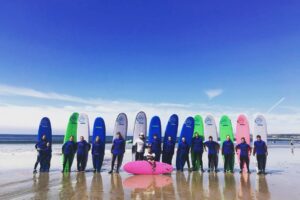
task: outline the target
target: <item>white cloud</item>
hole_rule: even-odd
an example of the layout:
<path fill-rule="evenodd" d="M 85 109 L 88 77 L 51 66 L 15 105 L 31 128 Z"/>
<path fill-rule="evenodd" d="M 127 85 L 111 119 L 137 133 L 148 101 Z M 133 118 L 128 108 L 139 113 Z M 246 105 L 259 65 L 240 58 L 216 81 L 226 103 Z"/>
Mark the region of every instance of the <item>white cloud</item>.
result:
<path fill-rule="evenodd" d="M 211 90 L 206 90 L 205 93 L 208 97 L 210 100 L 216 97 L 221 95 L 223 92 L 223 90 L 221 89 L 209 89 Z"/>
<path fill-rule="evenodd" d="M 220 105 L 194 104 L 195 103 L 185 104 L 163 103 L 148 103 L 133 101 L 114 101 L 99 99 L 90 99 L 86 100 L 79 97 L 55 93 L 47 93 L 26 88 L 22 88 L 0 85 L 0 96 L 23 96 L 41 99 L 53 99 L 65 102 L 65 106 L 58 106 L 52 105 L 46 106 L 40 105 L 32 106 L 18 105 L 7 103 L 0 104 L 0 133 L 28 133 L 32 134 L 36 133 L 40 119 L 46 115 L 51 119 L 54 134 L 64 134 L 67 125 L 68 119 L 72 112 L 83 112 L 88 114 L 90 119 L 90 125 L 92 126 L 95 118 L 99 116 L 103 117 L 106 123 L 108 133 L 111 134 L 113 130 L 115 119 L 120 112 L 126 112 L 129 121 L 128 134 L 132 133 L 135 115 L 142 110 L 146 112 L 149 123 L 152 116 L 156 115 L 160 116 L 162 122 L 163 132 L 166 126 L 169 116 L 174 113 L 178 114 L 180 120 L 179 131 L 186 117 L 198 114 L 205 116 L 212 113 L 218 122 L 221 116 L 225 114 L 229 116 L 232 120 L 233 125 L 235 128 L 237 116 L 241 113 L 246 114 L 252 127 L 253 121 L 258 111 L 254 108 L 233 107 Z M 300 108 L 290 107 L 283 112 L 279 113 L 266 113 L 265 116 L 267 120 L 270 133 L 300 133 L 300 128 L 298 124 L 300 120 Z"/>

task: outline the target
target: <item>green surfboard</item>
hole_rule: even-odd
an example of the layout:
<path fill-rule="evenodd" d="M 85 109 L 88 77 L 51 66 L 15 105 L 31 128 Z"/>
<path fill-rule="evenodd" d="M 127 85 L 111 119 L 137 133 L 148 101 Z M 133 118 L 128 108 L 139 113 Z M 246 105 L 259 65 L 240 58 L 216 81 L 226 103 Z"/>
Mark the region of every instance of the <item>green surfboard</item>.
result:
<path fill-rule="evenodd" d="M 200 138 L 201 136 L 203 141 L 204 141 L 204 128 L 203 119 L 200 115 L 196 115 L 194 118 L 194 129 L 193 138 L 197 136 L 195 135 L 198 134 Z M 193 163 L 193 161 L 196 162 L 195 163 L 195 167 L 194 165 L 195 169 L 193 170 L 199 170 L 200 166 L 200 160 L 196 160 L 194 161 L 194 158 L 195 160 L 194 155 L 192 150 L 191 153 L 191 158 Z M 193 145 L 192 148 L 193 150 Z"/>
<path fill-rule="evenodd" d="M 229 135 L 232 142 L 234 143 L 234 137 L 232 125 L 230 118 L 227 116 L 225 115 L 221 117 L 219 125 L 219 129 L 220 141 L 222 147 L 223 142 L 226 141 L 227 134 L 228 135 Z M 234 158 L 233 160 L 233 166 L 234 164 Z M 231 169 L 225 169 L 226 171 Z"/>
<path fill-rule="evenodd" d="M 76 113 L 74 113 L 70 116 L 66 132 L 64 138 L 64 142 L 62 143 L 68 142 L 66 141 L 70 141 L 69 140 L 72 135 L 74 138 L 74 142 L 77 142 L 77 130 L 78 120 L 79 114 L 75 112 Z M 70 169 L 69 163 L 67 161 L 65 168 L 63 170 L 64 172 L 68 172 Z M 64 155 L 63 157 L 63 162 L 64 160 Z"/>

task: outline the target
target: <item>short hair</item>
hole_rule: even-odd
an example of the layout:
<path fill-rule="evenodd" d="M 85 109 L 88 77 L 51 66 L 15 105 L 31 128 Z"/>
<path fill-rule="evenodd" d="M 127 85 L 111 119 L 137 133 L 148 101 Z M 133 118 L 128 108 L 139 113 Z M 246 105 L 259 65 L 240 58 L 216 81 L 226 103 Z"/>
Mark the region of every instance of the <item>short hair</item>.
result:
<path fill-rule="evenodd" d="M 261 138 L 261 135 L 257 135 L 256 138 Z"/>
<path fill-rule="evenodd" d="M 213 137 L 211 136 L 209 136 L 209 139 L 213 139 Z"/>

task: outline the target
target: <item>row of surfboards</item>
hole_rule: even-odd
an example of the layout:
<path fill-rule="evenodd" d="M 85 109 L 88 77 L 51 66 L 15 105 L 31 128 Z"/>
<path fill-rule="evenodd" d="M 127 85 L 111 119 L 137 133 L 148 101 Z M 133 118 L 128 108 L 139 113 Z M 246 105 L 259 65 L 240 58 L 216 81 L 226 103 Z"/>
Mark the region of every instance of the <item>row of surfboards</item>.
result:
<path fill-rule="evenodd" d="M 221 143 L 226 140 L 228 134 L 233 142 L 235 137 L 237 143 L 241 143 L 241 138 L 244 137 L 247 143 L 250 144 L 250 132 L 249 123 L 245 115 L 238 115 L 235 135 L 234 135 L 231 121 L 228 116 L 222 116 L 219 125 L 219 135 L 218 133 L 216 123 L 212 115 L 208 115 L 204 120 L 199 114 L 194 117 L 187 117 L 182 127 L 180 134 L 178 143 L 181 142 L 182 137 L 186 137 L 186 142 L 191 146 L 192 139 L 197 132 L 202 138 L 207 140 L 210 135 L 217 141 L 219 137 Z M 162 135 L 161 119 L 157 116 L 152 117 L 149 127 L 148 136 L 147 135 L 147 118 L 145 112 L 141 111 L 136 115 L 133 132 L 133 141 L 138 138 L 140 133 L 143 133 L 148 139 L 148 143 L 151 143 L 155 134 L 161 141 Z M 73 135 L 75 143 L 82 135 L 89 143 L 90 134 L 89 117 L 83 113 L 75 113 L 70 116 L 66 132 L 64 138 L 64 144 Z M 163 145 L 169 136 L 174 141 L 176 141 L 179 121 L 178 115 L 174 114 L 169 117 L 164 136 Z M 104 119 L 100 117 L 97 117 L 94 122 L 91 142 L 94 142 L 96 137 L 99 136 L 102 141 L 106 142 L 106 129 Z M 126 141 L 128 125 L 128 120 L 125 113 L 120 113 L 116 118 L 114 130 L 113 132 L 114 136 L 119 132 Z M 261 135 L 262 139 L 267 142 L 267 126 L 265 118 L 261 115 L 258 115 L 254 121 L 254 128 L 253 132 L 254 137 L 257 135 Z M 45 116 L 40 123 L 38 134 L 38 141 L 41 140 L 42 135 L 46 135 L 48 141 L 52 142 L 52 133 L 50 120 Z M 69 171 L 69 164 L 67 163 L 65 171 Z M 133 161 L 135 157 L 133 152 Z"/>
<path fill-rule="evenodd" d="M 229 117 L 225 115 L 221 117 L 219 124 L 219 130 L 218 132 L 214 116 L 208 115 L 204 120 L 199 114 L 194 117 L 188 117 L 184 123 L 179 136 L 179 143 L 182 137 L 185 137 L 188 144 L 190 144 L 193 136 L 197 133 L 206 140 L 211 136 L 217 141 L 219 137 L 221 143 L 226 140 L 226 136 L 229 135 L 232 140 L 236 139 L 239 143 L 242 137 L 246 138 L 246 142 L 250 144 L 250 132 L 249 123 L 245 115 L 238 115 L 235 136 L 233 130 L 232 123 Z M 136 115 L 133 132 L 133 141 L 138 138 L 140 133 L 144 133 L 146 137 L 148 134 L 148 142 L 152 143 L 154 133 L 160 140 L 162 137 L 162 127 L 160 118 L 157 116 L 152 117 L 149 127 L 149 131 L 147 133 L 147 118 L 145 112 L 141 111 Z M 89 119 L 87 115 L 82 113 L 74 113 L 70 116 L 69 120 L 64 138 L 64 142 L 68 141 L 71 135 L 73 136 L 76 142 L 82 135 L 89 143 L 90 132 Z M 164 141 L 170 136 L 174 142 L 176 141 L 179 121 L 177 114 L 172 114 L 169 119 L 165 130 Z M 264 116 L 259 115 L 254 119 L 253 138 L 257 135 L 261 135 L 263 140 L 267 142 L 267 124 Z M 92 134 L 92 143 L 95 139 L 98 135 L 102 141 L 106 141 L 106 129 L 104 119 L 100 117 L 97 117 L 94 122 Z M 125 113 L 120 113 L 116 119 L 113 134 L 115 134 L 119 131 L 125 140 L 127 136 L 128 120 Z M 40 140 L 43 134 L 46 134 L 47 138 L 51 143 L 52 137 L 51 124 L 49 119 L 45 116 L 41 121 L 38 133 L 38 140 Z"/>

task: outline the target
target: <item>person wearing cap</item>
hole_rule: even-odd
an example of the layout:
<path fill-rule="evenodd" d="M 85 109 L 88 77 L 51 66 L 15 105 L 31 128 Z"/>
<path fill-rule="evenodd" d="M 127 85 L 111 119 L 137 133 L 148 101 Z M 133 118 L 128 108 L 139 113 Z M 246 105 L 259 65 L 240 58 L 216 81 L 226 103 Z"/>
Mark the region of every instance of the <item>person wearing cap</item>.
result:
<path fill-rule="evenodd" d="M 135 151 L 135 159 L 136 161 L 141 160 L 145 159 L 144 158 L 145 148 L 145 138 L 144 133 L 140 133 L 138 138 L 134 141 L 132 149 L 134 153 Z"/>

